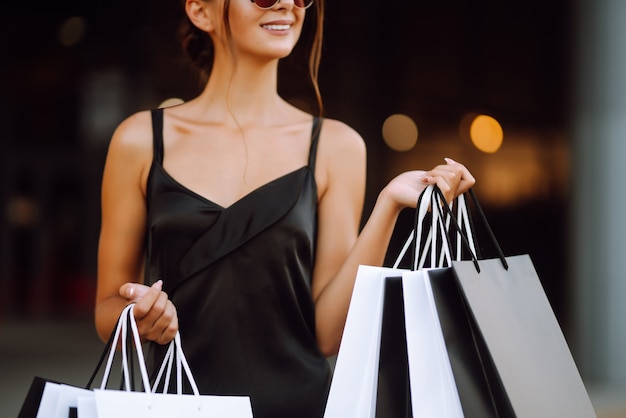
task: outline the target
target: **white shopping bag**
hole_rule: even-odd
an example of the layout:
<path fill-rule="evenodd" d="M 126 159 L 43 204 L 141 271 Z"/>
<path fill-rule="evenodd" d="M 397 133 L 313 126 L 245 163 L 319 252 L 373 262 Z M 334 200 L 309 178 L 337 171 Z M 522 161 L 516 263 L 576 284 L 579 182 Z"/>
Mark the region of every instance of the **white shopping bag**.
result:
<path fill-rule="evenodd" d="M 50 381 L 46 381 L 36 415 L 37 418 L 67 418 L 71 407 L 76 408 L 78 403 L 78 398 L 82 396 L 91 396 L 94 394 L 90 390 Z M 29 415 L 20 412 L 20 417 Z"/>
<path fill-rule="evenodd" d="M 381 326 L 385 278 L 389 274 L 401 275 L 401 271 L 396 269 L 361 265 L 359 267 L 334 372 L 326 408 L 324 418 L 374 418 L 376 409 L 377 379 L 381 337 Z"/>
<path fill-rule="evenodd" d="M 402 283 L 404 302 L 406 338 L 412 410 L 414 417 L 460 418 L 464 416 L 429 283 L 422 270 L 412 271 L 380 267 L 360 266 L 332 381 L 324 418 L 375 418 L 376 412 L 377 390 L 382 329 L 382 317 L 386 278 L 402 275 Z"/>
<path fill-rule="evenodd" d="M 36 417 L 39 418 L 57 418 L 56 412 L 57 410 L 57 405 L 59 398 L 60 394 L 60 390 L 61 384 L 57 383 L 50 382 L 46 382 L 44 388 Z"/>
<path fill-rule="evenodd" d="M 82 397 L 88 397 L 93 396 L 93 392 L 87 389 L 72 386 L 64 384 L 60 384 L 59 387 L 59 394 L 56 409 L 55 418 L 67 418 L 69 413 L 70 408 L 77 408 L 78 404 L 78 399 Z"/>
<path fill-rule="evenodd" d="M 382 329 L 381 331 L 386 279 L 402 275 L 405 315 L 406 338 L 413 416 L 463 418 L 463 413 L 447 354 L 432 295 L 428 293 L 428 284 L 420 271 L 430 255 L 430 266 L 451 265 L 451 251 L 447 240 L 443 239 L 449 225 L 439 210 L 432 210 L 432 224 L 424 226 L 424 221 L 431 208 L 439 207 L 433 187 L 428 187 L 421 196 L 416 213 L 415 227 L 400 254 L 393 267 L 359 266 L 325 412 L 324 418 L 375 418 L 378 389 L 378 379 Z M 412 270 L 398 268 L 399 263 L 412 244 L 413 254 Z M 465 201 L 459 199 L 459 218 L 467 222 Z M 455 253 L 460 258 L 460 244 Z"/>
<path fill-rule="evenodd" d="M 97 412 L 96 417 L 101 418 L 120 418 L 126 416 L 136 418 L 148 417 L 153 418 L 170 418 L 174 417 L 189 418 L 235 418 L 252 417 L 249 401 L 247 397 L 225 396 L 197 396 L 193 394 L 154 393 L 136 392 L 113 390 L 102 390 L 96 389 L 94 403 Z M 80 414 L 78 418 L 84 418 Z"/>
<path fill-rule="evenodd" d="M 464 416 L 458 392 L 447 351 L 431 287 L 425 271 L 419 270 L 404 273 L 402 279 L 405 315 L 407 350 L 412 410 L 414 417 L 460 418 Z"/>
<path fill-rule="evenodd" d="M 150 384 L 138 330 L 133 313 L 133 303 L 122 312 L 109 355 L 103 377 L 101 387 L 78 399 L 78 418 L 168 418 L 173 417 L 196 418 L 252 418 L 252 411 L 249 396 L 226 396 L 200 395 L 182 348 L 180 334 L 176 334 L 175 339 L 171 342 L 153 388 Z M 122 342 L 122 372 L 125 390 L 111 390 L 106 388 L 117 343 L 121 336 Z M 129 364 L 129 354 L 127 350 L 126 338 L 129 333 L 133 337 L 143 387 L 143 391 L 131 391 Z M 176 376 L 177 393 L 165 393 L 157 392 L 161 379 L 164 375 L 163 391 L 169 387 L 169 380 L 173 370 Z M 182 379 L 183 373 L 190 384 L 193 394 L 182 394 Z"/>
<path fill-rule="evenodd" d="M 77 404 L 78 405 L 77 410 L 77 418 L 98 418 L 98 415 L 95 401 L 95 397 L 92 391 L 91 396 L 79 397 Z"/>

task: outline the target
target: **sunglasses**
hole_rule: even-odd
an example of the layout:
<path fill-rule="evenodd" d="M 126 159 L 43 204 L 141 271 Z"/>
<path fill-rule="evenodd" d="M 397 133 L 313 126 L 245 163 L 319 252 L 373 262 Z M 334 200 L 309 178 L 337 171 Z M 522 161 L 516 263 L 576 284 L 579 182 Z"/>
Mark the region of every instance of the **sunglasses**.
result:
<path fill-rule="evenodd" d="M 281 0 L 250 0 L 258 7 L 262 9 L 270 9 Z M 314 0 L 294 0 L 294 5 L 298 8 L 305 9 L 309 7 L 313 4 Z"/>

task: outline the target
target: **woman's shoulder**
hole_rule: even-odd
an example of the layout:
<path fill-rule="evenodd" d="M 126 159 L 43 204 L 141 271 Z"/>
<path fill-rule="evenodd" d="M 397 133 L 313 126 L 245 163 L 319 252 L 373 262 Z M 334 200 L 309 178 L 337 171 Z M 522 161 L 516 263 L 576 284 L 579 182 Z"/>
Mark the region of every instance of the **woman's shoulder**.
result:
<path fill-rule="evenodd" d="M 143 149 L 147 147 L 152 148 L 152 120 L 150 111 L 144 110 L 135 113 L 127 117 L 119 123 L 114 132 L 111 141 L 111 145 L 132 149 Z"/>
<path fill-rule="evenodd" d="M 151 112 L 148 110 L 143 110 L 130 115 L 120 122 L 116 128 L 111 138 L 108 148 L 108 158 L 126 162 L 126 164 L 138 165 L 143 169 L 152 162 L 153 150 L 153 137 Z"/>
<path fill-rule="evenodd" d="M 109 143 L 107 157 L 109 164 L 115 165 L 120 164 L 125 167 L 130 173 L 135 169 L 139 172 L 144 172 L 151 165 L 153 154 L 153 143 L 152 124 L 150 111 L 139 111 L 129 116 L 120 122 L 113 134 Z"/>
<path fill-rule="evenodd" d="M 325 118 L 322 127 L 320 135 L 320 140 L 324 147 L 332 151 L 333 154 L 345 155 L 346 152 L 353 156 L 357 153 L 365 152 L 365 143 L 362 137 L 353 127 L 342 121 L 330 118 Z"/>
<path fill-rule="evenodd" d="M 344 182 L 352 180 L 358 183 L 347 183 L 349 188 L 359 183 L 364 182 L 366 162 L 366 148 L 364 140 L 356 130 L 344 122 L 336 119 L 325 119 L 322 126 L 318 148 L 318 166 L 322 168 L 317 175 L 318 189 L 324 195 L 330 184 L 347 184 Z"/>

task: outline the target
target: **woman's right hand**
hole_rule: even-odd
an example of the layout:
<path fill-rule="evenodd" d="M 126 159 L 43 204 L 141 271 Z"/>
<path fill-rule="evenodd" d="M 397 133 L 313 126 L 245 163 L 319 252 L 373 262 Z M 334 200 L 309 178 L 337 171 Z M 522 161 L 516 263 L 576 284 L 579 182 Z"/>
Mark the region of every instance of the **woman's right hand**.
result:
<path fill-rule="evenodd" d="M 127 283 L 121 286 L 118 293 L 130 303 L 135 303 L 134 314 L 140 335 L 143 340 L 152 341 L 162 344 L 166 344 L 173 340 L 178 330 L 178 321 L 176 308 L 166 293 L 162 291 L 162 282 L 160 279 L 150 287 L 139 283 Z"/>

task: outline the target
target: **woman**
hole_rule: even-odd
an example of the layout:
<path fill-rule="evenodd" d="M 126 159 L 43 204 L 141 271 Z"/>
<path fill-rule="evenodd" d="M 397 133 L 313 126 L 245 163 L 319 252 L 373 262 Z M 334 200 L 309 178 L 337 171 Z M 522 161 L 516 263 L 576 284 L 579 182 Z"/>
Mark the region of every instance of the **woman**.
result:
<path fill-rule="evenodd" d="M 143 340 L 150 342 L 155 365 L 180 326 L 185 351 L 201 391 L 207 394 L 243 394 L 251 397 L 255 417 L 322 417 L 331 375 L 326 358 L 338 350 L 358 264 L 381 265 L 398 213 L 405 207 L 415 206 L 417 197 L 427 184 L 437 184 L 450 200 L 475 183 L 466 167 L 451 160 L 430 170 L 406 172 L 392 180 L 379 195 L 368 222 L 358 234 L 365 189 L 365 147 L 361 136 L 340 121 L 314 117 L 287 103 L 277 93 L 277 62 L 291 53 L 300 36 L 306 13 L 318 23 L 311 55 L 311 75 L 316 91 L 323 8 L 323 0 L 185 0 L 183 43 L 194 60 L 209 76 L 201 95 L 179 106 L 151 112 L 139 112 L 122 122 L 112 137 L 103 176 L 96 318 L 98 334 L 106 340 L 125 304 L 136 302 L 135 314 Z"/>

